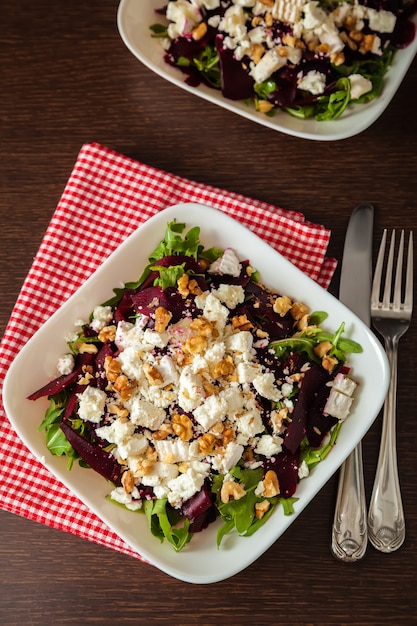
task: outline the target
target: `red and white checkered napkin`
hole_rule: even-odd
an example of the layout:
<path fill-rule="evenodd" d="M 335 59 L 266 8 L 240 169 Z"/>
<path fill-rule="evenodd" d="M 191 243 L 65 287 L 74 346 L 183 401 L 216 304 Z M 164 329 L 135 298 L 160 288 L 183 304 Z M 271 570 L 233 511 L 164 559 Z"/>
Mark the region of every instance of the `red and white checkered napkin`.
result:
<path fill-rule="evenodd" d="M 243 223 L 289 259 L 309 276 L 327 288 L 336 266 L 336 261 L 325 257 L 330 234 L 324 227 L 306 222 L 302 214 L 288 211 L 235 194 L 180 178 L 135 161 L 98 144 L 89 144 L 82 147 L 72 173 L 18 298 L 0 346 L 0 385 L 8 368 L 20 349 L 50 315 L 70 296 L 119 244 L 142 223 L 158 211 L 180 202 L 198 202 L 221 210 Z M 0 406 L 0 505 L 3 509 L 113 548 L 136 557 L 141 558 L 60 483 L 31 455 L 12 429 Z"/>

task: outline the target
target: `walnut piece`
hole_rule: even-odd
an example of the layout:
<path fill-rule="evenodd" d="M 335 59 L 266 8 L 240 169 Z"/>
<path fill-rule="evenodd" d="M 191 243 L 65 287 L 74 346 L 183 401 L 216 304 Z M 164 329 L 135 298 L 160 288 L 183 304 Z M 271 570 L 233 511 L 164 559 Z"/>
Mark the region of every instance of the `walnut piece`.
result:
<path fill-rule="evenodd" d="M 220 494 L 222 503 L 228 503 L 230 499 L 238 500 L 243 497 L 246 493 L 245 489 L 238 483 L 234 481 L 225 481 L 222 485 Z"/>

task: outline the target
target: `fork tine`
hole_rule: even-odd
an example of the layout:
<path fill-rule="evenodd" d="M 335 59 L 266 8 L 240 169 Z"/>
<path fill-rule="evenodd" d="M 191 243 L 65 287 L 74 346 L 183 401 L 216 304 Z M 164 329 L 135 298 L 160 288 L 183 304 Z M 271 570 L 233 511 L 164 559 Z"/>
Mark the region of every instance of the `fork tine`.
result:
<path fill-rule="evenodd" d="M 401 230 L 400 241 L 398 250 L 397 263 L 395 278 L 394 292 L 393 301 L 393 306 L 394 310 L 400 310 L 401 306 L 401 293 L 402 275 L 402 271 L 404 255 L 404 230 Z"/>
<path fill-rule="evenodd" d="M 395 230 L 393 230 L 391 236 L 390 246 L 388 256 L 386 271 L 385 285 L 383 294 L 382 307 L 388 309 L 390 306 L 392 283 L 393 264 L 395 241 Z"/>
<path fill-rule="evenodd" d="M 372 309 L 377 309 L 380 305 L 380 295 L 382 272 L 383 265 L 387 231 L 388 230 L 384 229 L 380 245 L 376 264 L 374 274 L 371 297 L 371 305 Z"/>
<path fill-rule="evenodd" d="M 407 263 L 406 284 L 404 306 L 404 310 L 411 312 L 413 305 L 413 233 L 411 230 L 409 237 L 408 248 Z"/>

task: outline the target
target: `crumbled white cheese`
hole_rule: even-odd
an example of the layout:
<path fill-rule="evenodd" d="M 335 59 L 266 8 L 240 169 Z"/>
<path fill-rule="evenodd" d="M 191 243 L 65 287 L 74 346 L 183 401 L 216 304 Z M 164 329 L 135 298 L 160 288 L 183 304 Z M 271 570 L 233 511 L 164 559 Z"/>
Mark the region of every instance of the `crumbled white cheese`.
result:
<path fill-rule="evenodd" d="M 228 275 L 235 277 L 237 277 L 240 275 L 242 266 L 239 260 L 234 251 L 230 248 L 226 248 L 223 253 L 223 255 L 214 261 L 209 267 L 208 272 L 213 274 Z"/>
<path fill-rule="evenodd" d="M 125 403 L 125 405 L 130 411 L 130 419 L 133 424 L 154 430 L 158 430 L 161 425 L 164 421 L 166 417 L 165 410 L 154 405 L 150 402 L 142 398 L 138 394 Z"/>
<path fill-rule="evenodd" d="M 301 480 L 309 475 L 309 469 L 307 464 L 305 460 L 303 460 L 300 465 L 298 471 L 298 478 Z"/>
<path fill-rule="evenodd" d="M 89 386 L 80 394 L 76 394 L 79 400 L 78 415 L 82 420 L 94 423 L 99 423 L 103 417 L 107 396 L 105 392 L 95 387 Z"/>
<path fill-rule="evenodd" d="M 373 86 L 371 81 L 360 74 L 352 74 L 347 78 L 349 78 L 351 93 L 350 93 L 352 100 L 356 99 L 360 97 L 371 90 Z"/>
<path fill-rule="evenodd" d="M 220 284 L 218 288 L 212 292 L 217 298 L 231 310 L 235 308 L 239 304 L 243 303 L 245 295 L 243 288 L 239 285 L 234 285 Z"/>
<path fill-rule="evenodd" d="M 191 468 L 185 473 L 181 474 L 167 483 L 169 489 L 168 498 L 169 503 L 173 506 L 176 507 L 180 506 L 182 502 L 189 500 L 190 498 L 202 488 L 205 479 L 205 475 L 197 472 Z"/>
<path fill-rule="evenodd" d="M 185 0 L 177 0 L 174 2 L 168 2 L 166 13 L 167 19 L 171 22 L 168 27 L 168 34 L 171 39 L 173 39 L 191 32 L 201 20 L 201 13 L 199 7 Z"/>
<path fill-rule="evenodd" d="M 227 401 L 221 396 L 212 395 L 207 397 L 201 405 L 194 410 L 193 414 L 198 423 L 203 427 L 205 431 L 208 431 L 216 422 L 221 421 L 225 418 L 228 410 Z"/>
<path fill-rule="evenodd" d="M 303 76 L 302 74 L 298 81 L 298 88 L 309 92 L 315 95 L 323 93 L 326 85 L 326 76 L 322 73 L 316 70 L 312 70 Z"/>
<path fill-rule="evenodd" d="M 252 66 L 250 73 L 256 83 L 261 83 L 268 79 L 272 74 L 287 63 L 287 57 L 278 55 L 280 54 L 274 49 L 267 51 L 256 65 Z"/>
<path fill-rule="evenodd" d="M 282 399 L 282 393 L 275 384 L 275 375 L 271 372 L 266 372 L 255 377 L 252 382 L 255 388 L 259 394 L 263 397 L 273 401 L 277 402 Z"/>
<path fill-rule="evenodd" d="M 97 306 L 93 312 L 93 318 L 90 324 L 91 328 L 97 332 L 100 332 L 112 319 L 112 308 L 109 306 Z"/>
<path fill-rule="evenodd" d="M 259 440 L 255 448 L 255 452 L 269 458 L 279 453 L 282 449 L 282 438 L 277 436 L 266 435 L 262 435 Z"/>
<path fill-rule="evenodd" d="M 57 369 L 61 375 L 65 375 L 71 373 L 74 367 L 75 362 L 74 361 L 74 356 L 70 353 L 63 355 L 59 358 L 57 365 Z"/>

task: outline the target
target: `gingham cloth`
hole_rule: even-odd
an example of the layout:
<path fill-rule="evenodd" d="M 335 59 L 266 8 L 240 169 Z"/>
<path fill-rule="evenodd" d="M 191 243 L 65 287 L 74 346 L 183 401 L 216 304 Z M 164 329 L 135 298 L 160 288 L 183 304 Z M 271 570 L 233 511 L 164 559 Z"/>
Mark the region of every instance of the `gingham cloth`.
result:
<path fill-rule="evenodd" d="M 196 202 L 208 205 L 225 212 L 255 232 L 317 282 L 327 289 L 336 266 L 336 260 L 325 257 L 330 235 L 329 230 L 306 221 L 301 213 L 285 211 L 272 205 L 178 177 L 133 160 L 93 142 L 82 147 L 74 168 L 17 300 L 0 346 L 0 386 L 11 362 L 25 343 L 49 317 L 139 225 L 160 210 L 180 202 Z M 143 558 L 126 544 L 43 467 L 29 452 L 13 430 L 1 406 L 0 409 L 0 507 L 13 513 L 84 538 L 138 558 Z"/>

